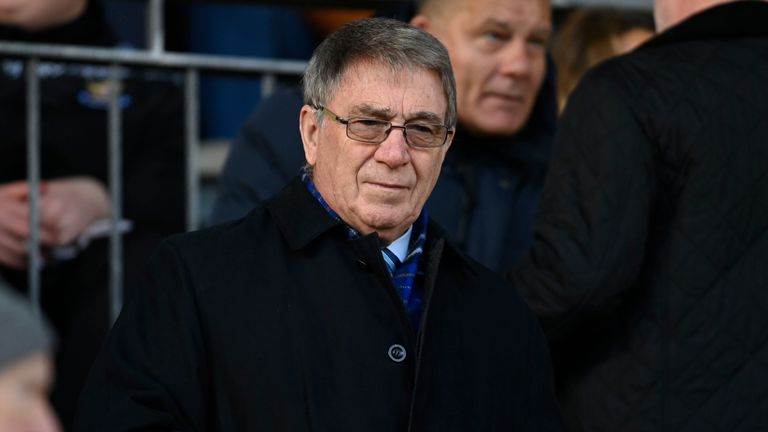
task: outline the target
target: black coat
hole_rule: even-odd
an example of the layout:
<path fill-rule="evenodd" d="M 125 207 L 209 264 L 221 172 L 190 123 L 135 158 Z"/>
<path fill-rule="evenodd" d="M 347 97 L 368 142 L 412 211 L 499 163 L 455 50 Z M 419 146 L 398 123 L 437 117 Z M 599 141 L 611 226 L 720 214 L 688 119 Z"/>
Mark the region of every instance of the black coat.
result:
<path fill-rule="evenodd" d="M 532 252 L 512 276 L 516 285 L 555 339 L 553 352 L 566 421 L 574 431 L 768 431 L 768 2 L 738 1 L 705 11 L 664 32 L 635 52 L 605 63 L 589 73 L 570 99 L 559 130 L 542 199 Z"/>
<path fill-rule="evenodd" d="M 492 272 L 465 258 L 430 224 L 425 255 L 425 306 L 418 336 L 412 329 L 382 261 L 376 234 L 349 242 L 342 226 L 328 215 L 297 178 L 275 197 L 242 219 L 165 241 L 154 261 L 154 283 L 126 308 L 112 331 L 81 400 L 81 431 L 177 430 L 186 431 L 547 431 L 560 429 L 545 340 L 534 317 L 514 291 Z M 393 345 L 402 345 L 405 354 L 393 352 Z"/>

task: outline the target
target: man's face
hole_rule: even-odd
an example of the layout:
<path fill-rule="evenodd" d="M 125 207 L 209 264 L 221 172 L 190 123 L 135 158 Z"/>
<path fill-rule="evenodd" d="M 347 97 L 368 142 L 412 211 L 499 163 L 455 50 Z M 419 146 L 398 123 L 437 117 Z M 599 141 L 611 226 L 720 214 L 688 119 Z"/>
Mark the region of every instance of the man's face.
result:
<path fill-rule="evenodd" d="M 489 135 L 506 135 L 516 133 L 526 124 L 545 76 L 546 62 L 546 51 L 551 31 L 550 10 L 548 0 L 454 0 L 438 7 L 446 8 L 428 21 L 423 27 L 439 39 L 449 51 L 457 85 L 458 112 L 461 125 L 477 133 Z M 413 23 L 419 26 L 417 17 Z"/>
<path fill-rule="evenodd" d="M 450 141 L 440 148 L 412 148 L 406 144 L 402 129 L 392 129 L 387 139 L 378 145 L 364 143 L 347 138 L 345 126 L 326 116 L 319 125 L 313 108 L 304 106 L 301 113 L 301 127 L 307 161 L 314 166 L 314 183 L 331 208 L 347 223 L 365 235 L 375 230 L 386 244 L 403 234 L 418 216 L 439 175 L 441 165 Z M 444 124 L 447 104 L 440 79 L 434 72 L 418 69 L 393 73 L 388 66 L 363 62 L 359 62 L 347 70 L 333 96 L 326 102 L 327 108 L 343 118 L 362 117 L 388 120 L 397 125 L 418 120 Z"/>
<path fill-rule="evenodd" d="M 23 432 L 27 431 L 46 432 L 59 432 L 58 424 L 48 403 L 47 393 L 51 378 L 51 366 L 49 358 L 44 354 L 38 354 L 22 360 L 0 371 L 0 431 L 7 432 Z"/>

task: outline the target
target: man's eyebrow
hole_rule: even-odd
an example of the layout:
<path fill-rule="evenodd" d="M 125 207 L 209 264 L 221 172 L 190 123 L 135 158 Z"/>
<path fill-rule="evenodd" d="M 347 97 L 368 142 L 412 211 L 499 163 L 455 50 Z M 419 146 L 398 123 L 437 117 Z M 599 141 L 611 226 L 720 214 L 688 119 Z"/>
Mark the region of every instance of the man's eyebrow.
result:
<path fill-rule="evenodd" d="M 493 17 L 486 18 L 481 24 L 480 27 L 493 27 L 506 30 L 511 32 L 515 30 L 516 27 L 514 23 L 509 22 L 505 20 L 501 20 Z M 550 27 L 542 25 L 537 25 L 530 29 L 530 33 L 542 37 L 549 37 L 552 31 Z"/>
<path fill-rule="evenodd" d="M 405 123 L 416 121 L 425 121 L 430 123 L 439 124 L 443 124 L 443 120 L 442 117 L 430 111 L 419 111 L 412 113 L 410 113 Z"/>
<path fill-rule="evenodd" d="M 372 105 L 366 104 L 360 104 L 352 107 L 350 111 L 350 117 L 359 116 L 364 116 L 376 118 L 390 119 L 394 117 L 393 111 L 389 108 L 376 107 Z"/>
<path fill-rule="evenodd" d="M 492 17 L 488 17 L 479 25 L 482 27 L 486 27 L 490 26 L 500 28 L 507 30 L 511 30 L 512 25 L 508 22 L 504 20 L 497 19 Z"/>
<path fill-rule="evenodd" d="M 390 108 L 384 108 L 366 104 L 361 104 L 352 107 L 349 116 L 354 117 L 361 116 L 391 120 L 395 115 Z M 442 125 L 443 121 L 442 117 L 430 111 L 417 111 L 408 114 L 406 122 L 423 121 Z"/>

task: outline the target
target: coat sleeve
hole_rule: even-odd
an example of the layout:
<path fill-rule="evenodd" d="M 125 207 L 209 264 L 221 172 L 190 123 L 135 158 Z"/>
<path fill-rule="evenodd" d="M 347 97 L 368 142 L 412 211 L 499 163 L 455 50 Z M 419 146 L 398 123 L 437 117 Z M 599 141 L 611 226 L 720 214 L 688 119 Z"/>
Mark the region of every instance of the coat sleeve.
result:
<path fill-rule="evenodd" d="M 626 82 L 640 88 L 639 79 L 611 62 L 589 73 L 571 97 L 557 133 L 551 166 L 546 179 L 535 227 L 534 243 L 529 253 L 509 275 L 517 289 L 540 318 L 549 337 L 557 337 L 580 321 L 609 311 L 619 304 L 633 286 L 637 278 L 644 256 L 655 183 L 653 168 L 654 148 L 643 119 L 634 106 L 638 96 L 628 89 Z"/>
<path fill-rule="evenodd" d="M 79 431 L 206 431 L 206 404 L 205 395 L 210 394 L 204 386 L 207 367 L 203 347 L 204 343 L 196 305 L 191 292 L 191 282 L 176 251 L 168 242 L 164 242 L 153 259 L 151 266 L 151 284 L 139 290 L 131 302 L 126 305 L 100 352 L 81 396 L 77 423 Z"/>

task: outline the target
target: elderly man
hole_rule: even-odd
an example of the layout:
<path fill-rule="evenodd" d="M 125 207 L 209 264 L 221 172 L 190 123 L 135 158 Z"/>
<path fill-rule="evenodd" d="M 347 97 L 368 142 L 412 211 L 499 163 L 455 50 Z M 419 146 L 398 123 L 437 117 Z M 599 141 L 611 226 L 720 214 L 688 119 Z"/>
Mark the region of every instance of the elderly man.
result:
<path fill-rule="evenodd" d="M 427 205 L 434 218 L 465 253 L 493 270 L 507 270 L 527 249 L 532 239 L 533 219 L 548 160 L 550 142 L 555 128 L 556 104 L 552 74 L 547 73 L 546 47 L 551 32 L 549 0 L 423 0 L 418 3 L 418 11 L 410 23 L 431 33 L 443 43 L 449 51 L 457 82 L 458 124 L 451 151 L 446 157 L 440 177 Z M 296 115 L 303 102 L 299 89 L 281 90 L 264 102 L 250 118 L 235 141 L 222 175 L 220 193 L 213 210 L 212 222 L 220 222 L 242 216 L 279 189 L 298 172 L 304 160 L 300 138 L 295 127 Z"/>
<path fill-rule="evenodd" d="M 491 272 L 463 256 L 429 220 L 422 207 L 435 183 L 455 129 L 455 87 L 446 50 L 434 37 L 398 21 L 374 18 L 347 25 L 319 45 L 304 76 L 306 105 L 300 111 L 300 130 L 308 163 L 303 175 L 243 219 L 171 239 L 160 250 L 154 263 L 154 284 L 125 309 L 110 336 L 81 401 L 83 431 L 193 430 L 270 431 L 383 431 L 558 430 L 558 423 L 545 342 L 534 318 L 514 292 Z"/>
<path fill-rule="evenodd" d="M 566 421 L 573 431 L 768 431 L 768 284 L 768 64 L 768 3 L 761 1 L 657 0 L 655 13 L 659 35 L 630 54 L 602 64 L 587 75 L 570 98 L 555 145 L 551 169 L 544 192 L 531 255 L 512 274 L 517 287 L 545 323 L 555 341 L 556 367 Z"/>

